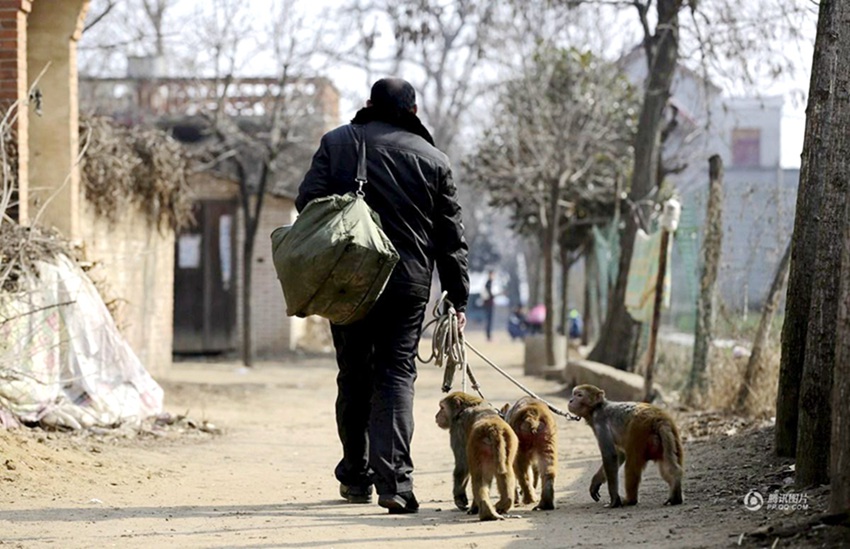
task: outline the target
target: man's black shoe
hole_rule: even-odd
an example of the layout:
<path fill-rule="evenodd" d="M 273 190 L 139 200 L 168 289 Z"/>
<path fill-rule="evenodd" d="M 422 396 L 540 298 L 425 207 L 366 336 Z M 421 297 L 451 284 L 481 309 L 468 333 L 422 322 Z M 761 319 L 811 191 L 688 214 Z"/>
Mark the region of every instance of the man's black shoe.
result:
<path fill-rule="evenodd" d="M 372 499 L 372 487 L 370 486 L 363 487 L 359 486 L 349 486 L 344 484 L 340 484 L 340 488 L 339 490 L 340 496 L 350 503 L 361 504 L 371 503 Z"/>
<path fill-rule="evenodd" d="M 419 509 L 419 505 L 412 491 L 408 491 L 392 495 L 379 495 L 378 502 L 379 506 L 383 507 L 388 509 L 390 514 L 402 514 L 417 513 Z"/>

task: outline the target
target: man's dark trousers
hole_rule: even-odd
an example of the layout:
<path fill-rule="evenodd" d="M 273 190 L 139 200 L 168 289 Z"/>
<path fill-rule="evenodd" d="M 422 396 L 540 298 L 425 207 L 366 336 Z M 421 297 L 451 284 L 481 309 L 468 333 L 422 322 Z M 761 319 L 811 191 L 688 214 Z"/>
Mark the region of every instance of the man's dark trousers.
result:
<path fill-rule="evenodd" d="M 414 426 L 412 409 L 414 393 L 414 382 L 417 376 L 415 358 L 427 301 L 421 298 L 394 292 L 385 292 L 364 319 L 345 326 L 331 326 L 338 364 L 336 415 L 338 433 L 343 446 L 343 457 L 335 471 L 336 479 L 349 486 L 368 486 L 374 484 L 379 495 L 391 495 L 412 490 L 413 463 L 409 452 Z"/>

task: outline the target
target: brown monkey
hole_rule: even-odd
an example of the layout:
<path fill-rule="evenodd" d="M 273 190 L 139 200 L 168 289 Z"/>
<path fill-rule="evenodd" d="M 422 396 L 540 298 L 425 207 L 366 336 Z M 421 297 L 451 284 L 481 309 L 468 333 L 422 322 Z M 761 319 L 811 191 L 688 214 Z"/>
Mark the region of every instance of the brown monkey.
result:
<path fill-rule="evenodd" d="M 518 437 L 519 447 L 514 469 L 519 486 L 522 491 L 524 504 L 534 503 L 533 487 L 537 487 L 538 479 L 542 477 L 541 496 L 540 501 L 535 510 L 554 510 L 554 487 L 557 465 L 557 427 L 554 416 L 543 401 L 530 397 L 523 397 L 512 406 L 506 403 L 502 410 L 506 421 L 511 427 Z M 529 483 L 529 467 L 532 471 L 533 481 Z"/>
<path fill-rule="evenodd" d="M 605 399 L 604 391 L 592 385 L 581 385 L 574 388 L 568 407 L 571 412 L 585 419 L 592 428 L 602 455 L 603 464 L 593 477 L 590 488 L 590 495 L 595 501 L 599 501 L 599 487 L 607 479 L 611 507 L 636 504 L 641 476 L 647 461 L 658 461 L 661 476 L 670 486 L 669 496 L 664 505 L 682 504 L 683 448 L 677 427 L 670 416 L 658 407 L 646 403 L 628 402 L 611 402 Z M 626 498 L 621 500 L 618 490 L 618 470 L 624 461 L 625 468 Z"/>
<path fill-rule="evenodd" d="M 436 422 L 439 427 L 450 430 L 451 446 L 455 460 L 453 475 L 453 495 L 456 506 L 463 511 L 469 506 L 465 487 L 470 477 L 472 482 L 473 503 L 468 512 L 472 514 L 478 513 L 480 521 L 502 519 L 504 514 L 512 507 L 516 488 L 513 466 L 516 456 L 518 444 L 516 435 L 495 410 L 479 398 L 462 392 L 453 392 L 440 401 L 440 409 L 436 415 Z M 490 485 L 495 477 L 500 498 L 494 509 L 490 501 Z"/>

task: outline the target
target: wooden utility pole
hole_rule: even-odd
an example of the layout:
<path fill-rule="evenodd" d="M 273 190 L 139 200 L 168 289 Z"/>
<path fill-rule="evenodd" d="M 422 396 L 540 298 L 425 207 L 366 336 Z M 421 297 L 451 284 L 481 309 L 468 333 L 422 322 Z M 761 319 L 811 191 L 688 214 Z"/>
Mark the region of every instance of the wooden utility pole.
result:
<path fill-rule="evenodd" d="M 686 391 L 686 402 L 692 405 L 705 393 L 705 377 L 714 329 L 714 312 L 715 288 L 719 267 L 723 236 L 722 223 L 723 179 L 723 163 L 720 155 L 713 155 L 709 160 L 709 193 L 702 250 L 702 266 L 700 278 L 700 293 L 697 299 L 697 305 L 693 361 Z"/>
<path fill-rule="evenodd" d="M 678 202 L 674 200 L 670 200 L 665 203 L 661 226 L 661 233 L 659 255 L 654 298 L 653 310 L 651 322 L 647 363 L 644 382 L 644 401 L 650 403 L 653 399 L 653 379 L 656 354 L 657 340 L 667 267 L 668 251 L 670 234 L 677 228 L 680 209 Z"/>
<path fill-rule="evenodd" d="M 666 272 L 667 256 L 667 248 L 669 240 L 669 232 L 662 228 L 660 248 L 653 309 L 650 332 L 648 354 L 644 388 L 645 392 L 644 401 L 649 402 L 653 400 L 652 390 L 653 386 L 653 375 L 656 352 L 657 335 L 663 296 L 664 281 Z"/>

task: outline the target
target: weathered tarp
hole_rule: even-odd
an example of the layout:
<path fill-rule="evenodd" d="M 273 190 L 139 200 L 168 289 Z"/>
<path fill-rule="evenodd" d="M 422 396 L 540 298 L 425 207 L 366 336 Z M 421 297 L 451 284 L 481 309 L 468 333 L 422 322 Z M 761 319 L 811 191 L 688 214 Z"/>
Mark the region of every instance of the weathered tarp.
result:
<path fill-rule="evenodd" d="M 625 303 L 628 313 L 635 321 L 646 323 L 651 321 L 654 302 L 655 290 L 658 272 L 659 254 L 661 246 L 661 230 L 657 231 L 649 235 L 639 228 L 635 238 L 633 253 L 630 264 L 627 285 Z M 671 267 L 670 250 L 673 241 L 671 237 L 668 241 L 668 260 L 666 264 L 666 274 L 663 287 L 662 306 L 666 308 L 670 306 Z"/>
<path fill-rule="evenodd" d="M 108 426 L 128 422 L 137 422 L 162 411 L 163 391 L 148 373 L 119 331 L 97 290 L 83 271 L 69 259 L 61 256 L 53 263 L 37 262 L 38 277 L 32 276 L 23 286 L 28 289 L 14 294 L 0 294 L 0 425 L 8 425 L 15 420 L 25 423 L 36 423 L 50 427 L 77 429 L 94 425 Z"/>

